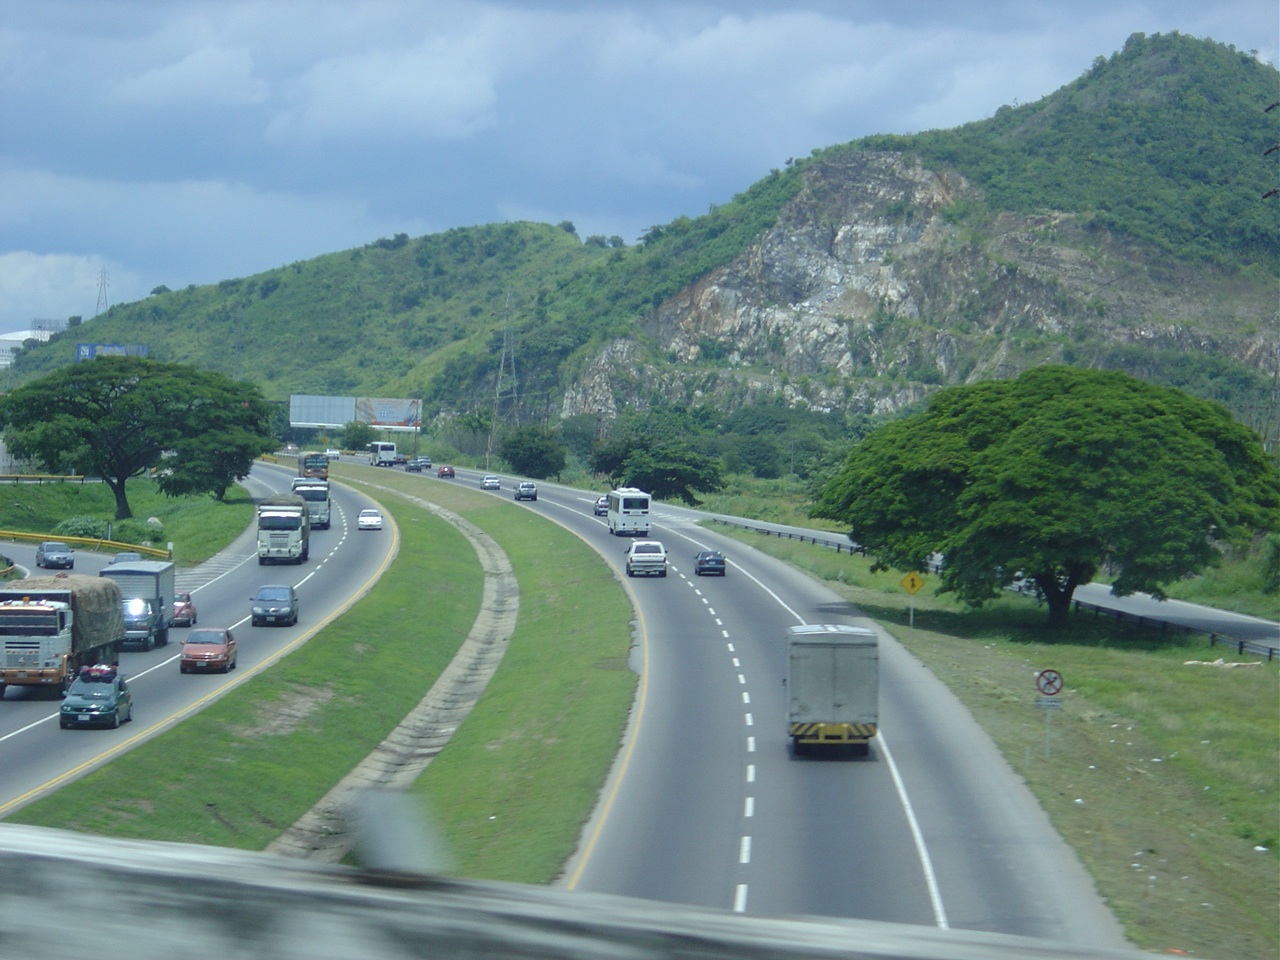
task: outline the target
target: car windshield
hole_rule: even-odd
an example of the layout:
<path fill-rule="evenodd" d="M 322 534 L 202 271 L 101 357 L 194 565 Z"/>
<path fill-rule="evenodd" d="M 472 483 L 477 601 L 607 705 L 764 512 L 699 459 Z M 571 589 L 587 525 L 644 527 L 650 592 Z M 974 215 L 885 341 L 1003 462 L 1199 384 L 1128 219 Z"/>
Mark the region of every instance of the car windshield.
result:
<path fill-rule="evenodd" d="M 89 700 L 110 700 L 114 695 L 114 685 L 109 682 L 78 679 L 72 683 L 67 694 Z"/>
<path fill-rule="evenodd" d="M 219 631 L 193 631 L 187 638 L 185 642 L 189 644 L 222 644 L 226 642 L 225 636 Z"/>
<path fill-rule="evenodd" d="M 57 542 L 47 542 L 43 544 L 43 548 L 46 552 L 59 551 L 65 552 L 69 549 L 66 544 Z"/>
<path fill-rule="evenodd" d="M 287 588 L 278 588 L 264 587 L 259 590 L 257 599 L 262 600 L 281 601 L 289 599 L 289 592 Z"/>
<path fill-rule="evenodd" d="M 189 603 L 191 600 L 190 595 L 185 593 L 177 593 L 175 596 L 175 603 Z"/>

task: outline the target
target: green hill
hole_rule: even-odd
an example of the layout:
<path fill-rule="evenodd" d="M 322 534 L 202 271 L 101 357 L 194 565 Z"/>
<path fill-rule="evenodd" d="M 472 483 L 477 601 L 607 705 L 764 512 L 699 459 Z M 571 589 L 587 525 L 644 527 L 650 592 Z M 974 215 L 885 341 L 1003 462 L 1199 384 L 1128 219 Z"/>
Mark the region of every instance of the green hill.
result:
<path fill-rule="evenodd" d="M 807 380 L 844 380 L 844 396 L 904 397 L 878 405 L 893 410 L 965 371 L 1009 372 L 1048 359 L 1121 366 L 1247 408 L 1263 402 L 1274 365 L 1274 283 L 1280 260 L 1279 203 L 1261 198 L 1276 182 L 1276 162 L 1263 151 L 1277 141 L 1276 70 L 1226 45 L 1172 34 L 1135 37 L 1071 84 L 1033 104 L 1003 108 L 988 120 L 910 137 L 879 136 L 821 150 L 766 177 L 710 212 L 653 228 L 635 247 L 577 236 L 569 224 L 510 223 L 455 229 L 417 239 L 404 235 L 213 285 L 164 292 L 112 309 L 19 356 L 6 376 L 14 384 L 71 360 L 75 341 L 143 343 L 156 359 L 192 363 L 257 383 L 270 400 L 294 393 L 422 397 L 428 416 L 489 409 L 506 345 L 517 360 L 521 421 L 557 419 L 565 395 L 614 341 L 625 340 L 644 375 L 612 387 L 618 410 L 665 400 L 736 407 L 747 401 L 806 398 Z M 947 281 L 979 292 L 965 305 L 966 356 L 947 359 L 947 374 L 927 355 L 812 373 L 741 366 L 769 353 L 707 338 L 682 355 L 661 335 L 658 312 L 713 274 L 752 260 L 752 251 L 802 201 L 807 221 L 838 234 L 835 212 L 823 212 L 820 186 L 857 168 L 846 159 L 872 151 L 917 158 L 928 170 L 960 173 L 974 189 L 960 194 L 930 226 L 942 239 L 917 269 L 934 273 L 968 256 L 967 273 Z M 1035 235 L 1035 244 L 1058 245 L 1058 261 L 1127 257 L 1154 292 L 1127 314 L 1064 275 L 1035 274 L 1038 297 L 1076 325 L 1061 337 L 1010 329 L 996 313 L 1033 271 L 1001 242 L 1039 217 L 1067 218 Z M 878 306 L 867 316 L 834 317 L 837 327 L 902 325 L 904 319 Z M 917 212 L 888 202 L 866 216 L 901 224 Z M 1112 325 L 1082 331 L 1079 317 L 1086 302 Z M 1158 345 L 1135 341 L 1133 332 L 1149 321 L 1165 330 Z M 726 370 L 737 378 L 735 400 L 723 391 Z M 743 382 L 762 374 L 750 397 Z M 1239 331 L 1251 339 L 1223 347 Z"/>

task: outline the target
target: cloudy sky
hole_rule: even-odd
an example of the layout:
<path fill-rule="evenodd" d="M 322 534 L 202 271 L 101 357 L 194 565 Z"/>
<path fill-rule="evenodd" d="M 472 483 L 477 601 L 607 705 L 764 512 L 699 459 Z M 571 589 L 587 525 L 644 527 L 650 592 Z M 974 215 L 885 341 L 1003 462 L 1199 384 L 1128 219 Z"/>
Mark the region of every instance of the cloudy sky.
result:
<path fill-rule="evenodd" d="M 1084 73 L 1097 56 L 1110 56 L 1133 33 L 1177 32 L 1227 43 L 1276 64 L 1280 30 L 1273 0 L 489 0 L 0 0 L 0 332 L 31 328 L 33 320 L 96 314 L 105 270 L 107 303 L 139 299 L 161 284 L 174 288 L 246 275 L 402 232 L 415 236 L 455 227 L 511 220 L 573 221 L 581 237 L 599 234 L 635 241 L 648 227 L 722 203 L 792 157 L 871 133 L 907 133 L 989 117 L 998 107 L 1037 100 Z"/>

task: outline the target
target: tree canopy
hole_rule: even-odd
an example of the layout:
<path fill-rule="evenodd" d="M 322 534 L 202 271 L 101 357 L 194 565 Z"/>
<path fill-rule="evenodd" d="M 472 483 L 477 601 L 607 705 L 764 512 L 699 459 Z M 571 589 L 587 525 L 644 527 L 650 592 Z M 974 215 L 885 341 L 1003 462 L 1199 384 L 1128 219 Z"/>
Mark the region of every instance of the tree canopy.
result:
<path fill-rule="evenodd" d="M 1117 373 L 1047 365 L 1013 379 L 945 389 L 936 394 L 923 412 L 879 428 L 854 447 L 840 471 L 826 484 L 811 513 L 850 524 L 850 536 L 873 554 L 878 569 L 924 570 L 933 554 L 943 554 L 942 589 L 975 606 L 993 598 L 1017 573 L 1034 582 L 1047 603 L 1051 622 L 1065 622 L 1075 588 L 1091 579 L 1105 565 L 1115 576 L 1112 592 L 1122 595 L 1141 590 L 1163 599 L 1162 586 L 1217 562 L 1219 545 L 1280 524 L 1280 473 L 1253 431 L 1235 421 L 1221 405 Z"/>
<path fill-rule="evenodd" d="M 539 479 L 544 479 L 560 474 L 566 466 L 566 449 L 552 433 L 543 427 L 534 425 L 513 430 L 504 437 L 499 452 L 515 472 Z"/>
<path fill-rule="evenodd" d="M 257 387 L 185 365 L 159 362 L 143 358 L 107 356 L 63 367 L 0 398 L 0 422 L 7 428 L 6 441 L 15 456 L 34 458 L 51 471 L 76 469 L 100 476 L 115 495 L 117 520 L 132 516 L 126 493 L 126 480 L 143 470 L 158 469 L 160 488 L 170 495 L 201 492 L 222 496 L 232 482 L 247 475 L 255 457 L 276 444 L 269 430 L 270 410 Z"/>

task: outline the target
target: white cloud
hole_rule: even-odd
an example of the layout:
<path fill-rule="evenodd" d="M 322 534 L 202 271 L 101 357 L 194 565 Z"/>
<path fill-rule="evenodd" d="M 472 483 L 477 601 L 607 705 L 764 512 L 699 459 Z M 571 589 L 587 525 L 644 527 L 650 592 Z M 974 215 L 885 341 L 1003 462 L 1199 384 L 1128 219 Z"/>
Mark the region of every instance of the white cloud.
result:
<path fill-rule="evenodd" d="M 244 105 L 261 103 L 267 99 L 268 85 L 254 75 L 253 57 L 247 49 L 229 49 L 218 46 L 207 46 L 193 51 L 178 61 L 149 69 L 116 84 L 110 98 L 118 102 L 157 106 Z"/>

